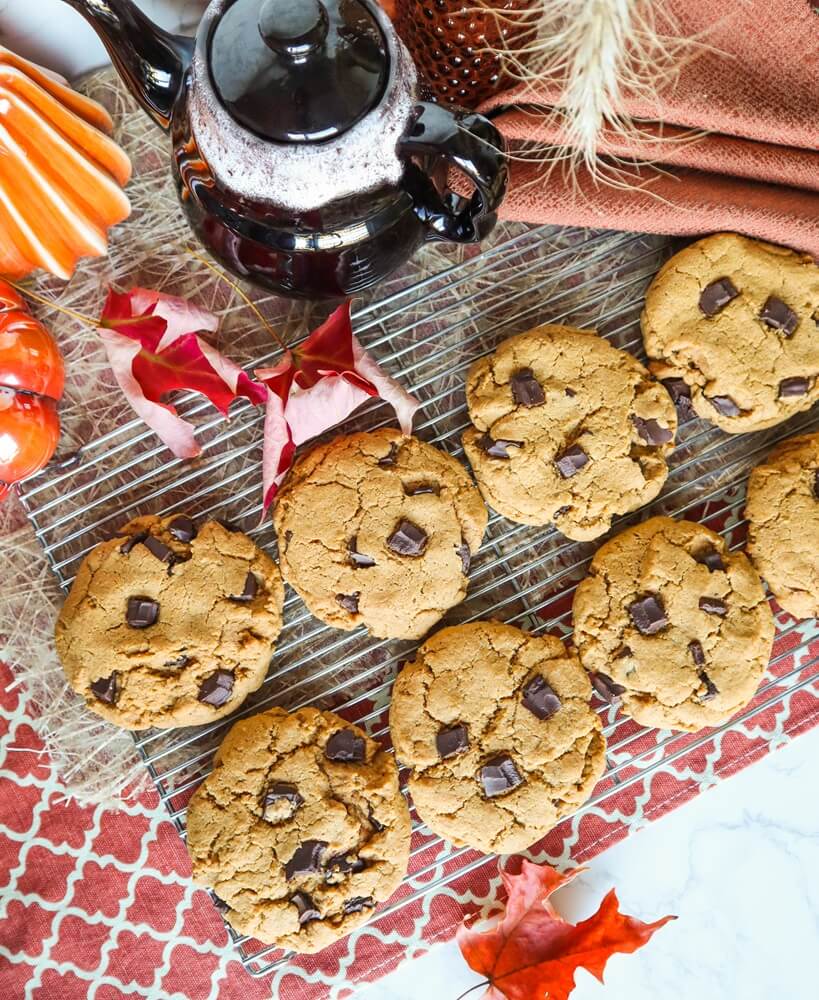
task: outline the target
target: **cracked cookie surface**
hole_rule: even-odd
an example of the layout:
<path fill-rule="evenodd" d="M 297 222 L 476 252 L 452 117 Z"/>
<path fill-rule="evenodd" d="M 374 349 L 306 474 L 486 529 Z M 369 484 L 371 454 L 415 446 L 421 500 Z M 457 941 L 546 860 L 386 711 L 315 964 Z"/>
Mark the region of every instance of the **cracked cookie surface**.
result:
<path fill-rule="evenodd" d="M 277 707 L 234 724 L 216 754 L 213 770 L 192 796 L 187 812 L 187 842 L 195 881 L 211 888 L 226 909 L 224 915 L 234 929 L 263 941 L 304 952 L 316 952 L 368 920 L 378 902 L 386 900 L 403 880 L 409 856 L 410 822 L 407 804 L 399 788 L 396 762 L 361 730 L 332 713 L 306 708 L 291 713 Z"/>
<path fill-rule="evenodd" d="M 504 341 L 493 354 L 476 362 L 468 372 L 466 390 L 472 427 L 463 434 L 464 448 L 485 499 L 498 512 L 517 523 L 543 525 L 553 522 L 562 533 L 575 540 L 590 540 L 608 531 L 613 516 L 635 510 L 659 495 L 668 473 L 666 458 L 673 449 L 677 423 L 675 408 L 666 390 L 650 378 L 647 369 L 627 352 L 617 349 L 594 333 L 548 324 Z"/>
<path fill-rule="evenodd" d="M 444 628 L 419 647 L 414 661 L 405 665 L 394 682 L 389 725 L 397 757 L 412 768 L 409 786 L 418 814 L 432 830 L 457 845 L 467 845 L 487 852 L 506 853 L 526 849 L 588 798 L 605 765 L 605 741 L 600 720 L 590 707 L 591 686 L 575 655 L 553 636 L 534 637 L 510 625 L 484 621 Z"/>
<path fill-rule="evenodd" d="M 592 560 L 588 575 L 578 586 L 573 605 L 574 637 L 583 666 L 589 671 L 596 689 L 610 699 L 620 698 L 624 712 L 645 726 L 694 731 L 726 721 L 753 697 L 769 661 L 775 626 L 759 577 L 743 552 L 732 553 L 718 534 L 699 524 L 656 516 L 617 535 L 599 549 Z"/>
<path fill-rule="evenodd" d="M 809 256 L 731 233 L 721 233 L 698 240 L 665 263 L 648 290 L 641 320 L 646 353 L 653 359 L 650 368 L 659 379 L 682 379 L 687 385 L 694 411 L 731 434 L 767 428 L 811 407 L 819 397 L 819 268 Z"/>
<path fill-rule="evenodd" d="M 819 616 L 819 432 L 788 439 L 779 445 L 750 475 L 745 514 L 749 521 L 747 550 L 754 564 L 782 608 L 800 620 Z"/>
<path fill-rule="evenodd" d="M 86 701 L 90 709 L 112 723 L 130 730 L 204 724 L 232 712 L 263 682 L 282 622 L 283 586 L 277 565 L 246 536 L 211 520 L 198 527 L 190 517 L 177 514 L 166 517 L 146 516 L 132 520 L 117 536 L 95 547 L 83 561 L 56 624 L 55 642 L 68 682 Z"/>
<path fill-rule="evenodd" d="M 487 509 L 466 470 L 455 459 L 414 437 L 404 437 L 396 430 L 385 429 L 338 438 L 315 448 L 296 463 L 278 498 L 274 516 L 283 575 L 316 617 L 337 628 L 351 629 L 364 624 L 373 635 L 384 638 L 421 638 L 450 609 L 466 597 L 470 558 L 479 548 L 487 522 Z"/>

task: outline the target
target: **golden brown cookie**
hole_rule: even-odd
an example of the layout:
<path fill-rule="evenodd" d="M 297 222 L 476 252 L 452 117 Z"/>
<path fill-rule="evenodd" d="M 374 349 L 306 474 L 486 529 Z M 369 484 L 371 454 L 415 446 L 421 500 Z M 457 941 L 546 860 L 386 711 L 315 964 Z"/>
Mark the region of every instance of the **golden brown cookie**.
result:
<path fill-rule="evenodd" d="M 212 889 L 225 906 L 225 917 L 235 930 L 267 943 L 273 943 L 302 952 L 315 952 L 350 932 L 371 917 L 376 904 L 390 897 L 405 875 L 409 855 L 410 821 L 406 801 L 399 789 L 396 762 L 361 730 L 332 713 L 306 708 L 291 713 L 275 708 L 234 724 L 215 756 L 214 769 L 192 796 L 187 813 L 187 841 L 195 881 Z"/>
<path fill-rule="evenodd" d="M 653 360 L 650 369 L 677 396 L 688 394 L 694 411 L 731 434 L 768 428 L 813 405 L 819 397 L 819 268 L 809 256 L 731 233 L 721 233 L 698 240 L 665 263 L 648 290 L 641 320 L 646 351 Z"/>
<path fill-rule="evenodd" d="M 643 725 L 694 731 L 726 721 L 752 698 L 769 661 L 775 625 L 759 578 L 744 553 L 731 553 L 719 535 L 702 525 L 656 516 L 617 535 L 596 551 L 588 575 L 578 586 L 573 604 L 574 636 L 581 660 L 599 693 L 610 700 L 621 699 L 623 710 Z"/>
<path fill-rule="evenodd" d="M 526 849 L 588 798 L 605 765 L 605 742 L 599 717 L 590 709 L 591 686 L 576 657 L 559 639 L 549 636 L 535 637 L 509 625 L 485 621 L 444 628 L 419 647 L 414 661 L 405 665 L 395 681 L 390 712 L 391 734 L 398 759 L 412 768 L 409 786 L 418 814 L 430 828 L 456 845 L 467 845 L 488 852 L 506 853 Z"/>
<path fill-rule="evenodd" d="M 553 522 L 564 535 L 577 540 L 590 540 L 608 531 L 613 517 L 639 508 L 659 495 L 668 473 L 666 460 L 673 448 L 677 422 L 675 408 L 665 389 L 650 378 L 647 370 L 636 359 L 591 332 L 546 325 L 504 341 L 493 354 L 476 362 L 468 373 L 466 391 L 472 427 L 463 435 L 464 448 L 484 497 L 495 510 L 514 521 L 537 526 Z"/>
<path fill-rule="evenodd" d="M 148 516 L 135 519 L 122 529 L 119 536 L 97 546 L 83 561 L 56 625 L 56 644 L 69 684 L 86 699 L 89 708 L 110 722 L 130 730 L 206 724 L 235 710 L 263 682 L 281 625 L 283 586 L 276 564 L 246 536 L 211 520 L 198 528 L 190 517 L 178 514 L 166 517 Z"/>
<path fill-rule="evenodd" d="M 319 619 L 344 630 L 364 625 L 376 636 L 387 638 L 419 638 L 466 595 L 470 560 L 479 547 L 488 521 L 485 505 L 464 468 L 450 456 L 414 437 L 403 437 L 397 430 L 385 429 L 338 438 L 315 448 L 296 464 L 279 497 L 274 516 L 283 575 Z"/>
<path fill-rule="evenodd" d="M 749 522 L 747 550 L 754 564 L 782 608 L 799 619 L 819 616 L 819 432 L 785 440 L 750 474 L 745 514 Z"/>

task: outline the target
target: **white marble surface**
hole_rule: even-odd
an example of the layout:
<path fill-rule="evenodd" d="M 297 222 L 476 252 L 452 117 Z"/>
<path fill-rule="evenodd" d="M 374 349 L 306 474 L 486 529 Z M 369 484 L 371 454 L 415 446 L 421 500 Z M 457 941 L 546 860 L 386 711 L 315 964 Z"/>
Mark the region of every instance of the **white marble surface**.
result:
<path fill-rule="evenodd" d="M 609 963 L 605 988 L 582 972 L 572 1000 L 817 1000 L 819 987 L 816 957 L 819 946 L 819 795 L 816 776 L 819 759 L 819 731 L 813 732 L 603 853 L 593 863 L 590 871 L 558 896 L 559 905 L 569 919 L 581 919 L 594 910 L 608 887 L 617 886 L 623 909 L 648 920 L 673 911 L 681 918 L 658 933 L 646 948 L 632 956 L 617 956 Z M 105 52 L 80 17 L 58 0 L 0 0 L 0 42 L 71 77 L 103 63 Z M 362 1000 L 454 1000 L 478 980 L 465 966 L 453 944 L 438 947 L 361 993 Z M 141 0 L 140 5 L 166 28 L 176 30 L 195 21 L 204 4 L 201 0 Z"/>

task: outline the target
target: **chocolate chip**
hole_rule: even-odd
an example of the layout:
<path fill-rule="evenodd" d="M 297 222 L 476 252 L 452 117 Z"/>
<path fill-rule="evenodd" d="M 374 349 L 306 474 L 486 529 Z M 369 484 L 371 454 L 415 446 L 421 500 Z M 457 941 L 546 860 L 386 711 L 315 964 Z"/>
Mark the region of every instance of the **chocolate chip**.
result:
<path fill-rule="evenodd" d="M 760 319 L 769 327 L 777 330 L 787 337 L 791 337 L 796 329 L 799 321 L 797 314 L 782 300 L 774 296 L 770 296 L 766 301 L 759 315 Z"/>
<path fill-rule="evenodd" d="M 711 317 L 717 314 L 731 301 L 739 294 L 732 281 L 728 277 L 723 277 L 712 282 L 703 289 L 699 298 L 699 308 L 706 316 Z"/>
<path fill-rule="evenodd" d="M 688 645 L 688 650 L 692 657 L 693 661 L 696 666 L 702 666 L 705 662 L 704 652 L 701 643 L 697 640 L 692 640 Z"/>
<path fill-rule="evenodd" d="M 486 763 L 480 770 L 480 780 L 486 796 L 492 798 L 503 794 L 519 786 L 524 780 L 519 773 L 511 757 L 504 755 L 499 755 Z"/>
<path fill-rule="evenodd" d="M 336 602 L 345 610 L 352 614 L 357 614 L 359 611 L 359 606 L 360 592 L 356 592 L 348 595 L 339 593 L 335 595 Z"/>
<path fill-rule="evenodd" d="M 588 454 L 578 445 L 573 445 L 556 456 L 554 460 L 555 465 L 562 478 L 566 479 L 572 477 L 586 465 L 589 461 Z"/>
<path fill-rule="evenodd" d="M 577 395 L 575 391 L 570 387 L 566 387 L 565 390 L 565 395 L 568 397 L 573 398 Z"/>
<path fill-rule="evenodd" d="M 103 678 L 99 678 L 90 684 L 90 689 L 92 693 L 97 699 L 105 704 L 112 705 L 116 704 L 119 696 L 119 673 L 114 671 L 107 677 Z"/>
<path fill-rule="evenodd" d="M 136 629 L 145 629 L 155 624 L 158 620 L 160 608 L 159 603 L 150 598 L 142 596 L 137 596 L 128 598 L 126 616 L 126 621 L 129 626 Z"/>
<path fill-rule="evenodd" d="M 327 847 L 327 843 L 322 841 L 309 839 L 301 843 L 285 866 L 285 874 L 288 881 L 299 875 L 311 874 L 320 871 L 323 851 Z"/>
<path fill-rule="evenodd" d="M 658 446 L 667 443 L 673 439 L 673 434 L 671 430 L 663 427 L 653 418 L 644 419 L 633 414 L 631 418 L 639 436 L 650 446 Z"/>
<path fill-rule="evenodd" d="M 614 659 L 620 659 L 629 657 L 633 655 L 630 647 L 624 644 L 614 655 Z"/>
<path fill-rule="evenodd" d="M 394 531 L 387 539 L 387 544 L 390 549 L 397 554 L 409 557 L 418 557 L 424 554 L 428 540 L 427 534 L 420 527 L 403 518 L 399 523 Z"/>
<path fill-rule="evenodd" d="M 721 396 L 707 397 L 704 398 L 720 413 L 725 416 L 732 417 L 739 416 L 742 411 L 733 399 L 728 396 Z"/>
<path fill-rule="evenodd" d="M 222 706 L 230 699 L 234 685 L 234 672 L 223 669 L 219 669 L 204 679 L 201 684 L 197 696 L 199 701 L 217 708 Z"/>
<path fill-rule="evenodd" d="M 392 441 L 388 454 L 379 459 L 377 464 L 384 469 L 395 465 L 399 449 L 398 443 Z"/>
<path fill-rule="evenodd" d="M 612 680 L 608 675 L 598 671 L 590 674 L 590 678 L 592 685 L 601 698 L 615 704 L 626 689 Z"/>
<path fill-rule="evenodd" d="M 658 595 L 652 594 L 647 594 L 628 605 L 627 610 L 634 624 L 640 633 L 647 635 L 652 635 L 658 632 L 668 624 L 668 619 L 662 602 Z"/>
<path fill-rule="evenodd" d="M 279 822 L 292 817 L 304 801 L 294 784 L 286 782 L 274 782 L 267 787 L 262 800 L 262 817 L 268 822 Z"/>
<path fill-rule="evenodd" d="M 385 824 L 383 824 L 373 815 L 372 807 L 368 807 L 368 820 L 370 824 L 376 832 L 383 832 L 386 828 Z"/>
<path fill-rule="evenodd" d="M 436 736 L 436 748 L 440 758 L 445 759 L 452 757 L 467 751 L 469 747 L 469 741 L 466 727 L 461 724 L 440 728 Z"/>
<path fill-rule="evenodd" d="M 148 532 L 140 532 L 126 539 L 126 540 L 120 547 L 119 551 L 123 554 L 129 554 L 135 546 L 143 542 L 148 536 Z"/>
<path fill-rule="evenodd" d="M 327 742 L 325 749 L 326 758 L 333 761 L 359 763 L 364 761 L 366 757 L 366 740 L 349 729 L 341 729 L 334 732 Z"/>
<path fill-rule="evenodd" d="M 175 562 L 176 556 L 174 552 L 160 540 L 152 535 L 148 535 L 143 541 L 144 546 L 161 562 L 171 565 Z"/>
<path fill-rule="evenodd" d="M 819 469 L 814 473 L 813 490 L 814 498 L 819 499 Z"/>
<path fill-rule="evenodd" d="M 471 552 L 469 547 L 465 540 L 462 540 L 462 544 L 455 550 L 461 559 L 463 575 L 468 575 L 471 564 Z"/>
<path fill-rule="evenodd" d="M 493 439 L 489 434 L 485 433 L 477 440 L 478 446 L 489 456 L 495 458 L 508 460 L 510 457 L 508 449 L 510 447 L 523 448 L 523 442 L 519 441 L 500 439 Z"/>
<path fill-rule="evenodd" d="M 779 384 L 778 394 L 778 398 L 798 397 L 806 394 L 809 390 L 811 386 L 811 379 L 799 376 L 782 379 Z"/>
<path fill-rule="evenodd" d="M 376 560 L 365 554 L 358 551 L 357 544 L 357 536 L 353 536 L 348 543 L 348 550 L 349 562 L 356 568 L 368 568 L 376 565 Z"/>
<path fill-rule="evenodd" d="M 163 666 L 170 669 L 183 669 L 190 662 L 190 658 L 186 654 L 182 654 L 175 659 L 169 660 L 164 662 Z"/>
<path fill-rule="evenodd" d="M 302 925 L 321 919 L 321 915 L 316 908 L 312 899 L 308 894 L 302 891 L 298 891 L 291 897 L 290 902 L 297 906 L 299 914 L 299 924 Z"/>
<path fill-rule="evenodd" d="M 189 517 L 185 515 L 179 515 L 170 522 L 168 529 L 172 537 L 183 543 L 189 543 L 197 536 L 197 530 L 194 521 Z"/>
<path fill-rule="evenodd" d="M 420 482 L 416 483 L 404 484 L 404 492 L 406 496 L 412 496 L 428 494 L 436 495 L 440 495 L 440 488 L 438 484 Z"/>
<path fill-rule="evenodd" d="M 718 598 L 709 596 L 700 597 L 699 604 L 699 608 L 709 614 L 724 617 L 728 612 L 727 604 L 722 600 Z"/>
<path fill-rule="evenodd" d="M 364 908 L 374 908 L 375 905 L 373 897 L 354 897 L 344 902 L 343 907 L 344 914 L 352 914 L 361 912 Z"/>
<path fill-rule="evenodd" d="M 725 565 L 721 555 L 714 546 L 709 546 L 694 555 L 695 561 L 707 567 L 710 572 L 725 570 Z"/>
<path fill-rule="evenodd" d="M 258 590 L 258 584 L 255 576 L 252 572 L 248 572 L 246 578 L 243 593 L 239 595 L 232 595 L 228 598 L 233 602 L 242 603 L 249 603 L 256 597 Z"/>
<path fill-rule="evenodd" d="M 719 693 L 718 689 L 705 672 L 700 672 L 699 677 L 700 681 L 707 687 L 705 693 L 700 696 L 700 701 L 710 701 Z"/>
<path fill-rule="evenodd" d="M 367 862 L 356 855 L 348 852 L 334 856 L 325 864 L 325 870 L 324 879 L 327 884 L 338 884 L 344 880 L 344 876 L 360 872 L 368 867 Z"/>
<path fill-rule="evenodd" d="M 545 400 L 544 392 L 540 383 L 535 377 L 531 368 L 522 368 L 511 376 L 510 383 L 513 399 L 516 404 L 530 407 L 542 404 Z"/>
<path fill-rule="evenodd" d="M 557 509 L 552 516 L 553 519 L 556 519 L 565 515 L 571 509 L 571 505 L 564 505 Z"/>
<path fill-rule="evenodd" d="M 662 381 L 662 384 L 666 389 L 675 405 L 680 419 L 684 421 L 692 418 L 696 415 L 692 405 L 690 388 L 683 378 L 669 378 Z"/>
<path fill-rule="evenodd" d="M 540 720 L 547 720 L 556 714 L 561 706 L 561 702 L 556 693 L 542 675 L 536 675 L 530 679 L 524 687 L 522 693 L 522 704 L 526 708 Z"/>

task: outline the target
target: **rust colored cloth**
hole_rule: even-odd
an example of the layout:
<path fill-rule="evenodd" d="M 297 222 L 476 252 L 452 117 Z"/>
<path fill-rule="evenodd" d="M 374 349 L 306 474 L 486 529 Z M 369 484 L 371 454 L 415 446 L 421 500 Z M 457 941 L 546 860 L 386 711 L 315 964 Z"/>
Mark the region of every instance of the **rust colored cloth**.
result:
<path fill-rule="evenodd" d="M 546 174 L 541 164 L 513 162 L 511 189 L 500 215 L 505 219 L 686 235 L 732 230 L 804 250 L 819 258 L 819 14 L 812 0 L 672 0 L 668 7 L 683 37 L 702 39 L 709 46 L 684 60 L 675 82 L 661 89 L 657 103 L 627 99 L 624 110 L 637 119 L 663 123 L 663 134 L 673 138 L 694 129 L 708 132 L 696 140 L 633 145 L 625 141 L 603 141 L 600 151 L 662 164 L 662 172 L 647 164 L 637 168 L 641 190 L 625 190 L 597 183 L 582 167 L 575 186 L 559 166 Z M 542 93 L 527 92 L 527 103 L 536 105 L 535 114 L 520 105 L 521 92 L 512 90 L 498 95 L 480 109 L 491 114 L 515 152 L 527 141 L 552 143 L 557 138 L 536 106 L 553 107 L 560 95 L 545 88 Z M 657 124 L 646 127 L 658 135 Z"/>

